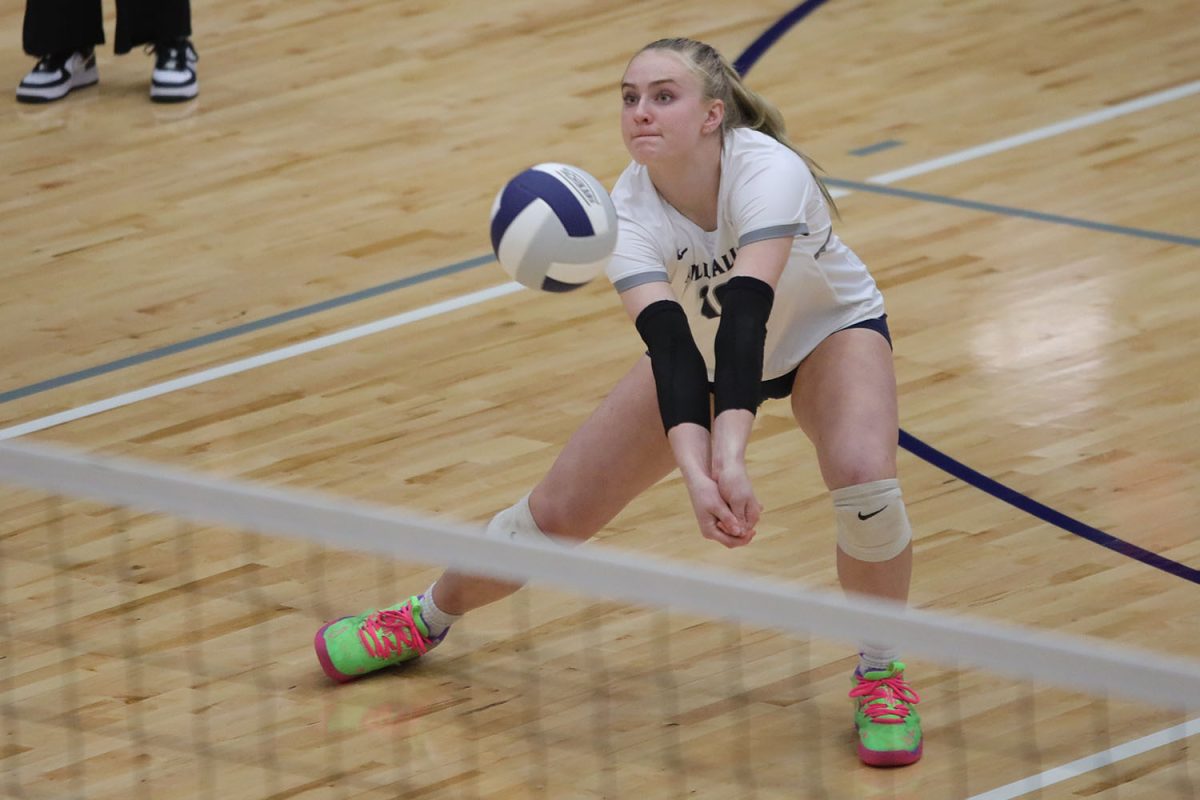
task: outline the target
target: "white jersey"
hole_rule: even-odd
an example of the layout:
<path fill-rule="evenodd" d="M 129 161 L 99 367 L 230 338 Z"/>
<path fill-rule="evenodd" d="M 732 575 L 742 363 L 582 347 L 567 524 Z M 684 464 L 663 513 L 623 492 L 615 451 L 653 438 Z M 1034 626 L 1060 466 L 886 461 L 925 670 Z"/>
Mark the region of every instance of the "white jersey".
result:
<path fill-rule="evenodd" d="M 755 241 L 792 236 L 792 251 L 777 285 L 774 303 L 768 320 L 764 359 L 763 380 L 784 375 L 800 363 L 823 339 L 842 328 L 884 314 L 883 298 L 863 262 L 833 233 L 829 209 L 809 168 L 796 153 L 765 134 L 741 127 L 724 134 L 716 231 L 705 231 L 668 204 L 656 191 L 644 166 L 630 163 L 611 192 L 619 220 L 617 245 L 606 272 L 619 292 L 651 281 L 667 281 L 686 312 L 693 335 L 713 381 L 715 363 L 714 342 L 720 319 L 720 287 L 731 278 L 738 248 Z"/>

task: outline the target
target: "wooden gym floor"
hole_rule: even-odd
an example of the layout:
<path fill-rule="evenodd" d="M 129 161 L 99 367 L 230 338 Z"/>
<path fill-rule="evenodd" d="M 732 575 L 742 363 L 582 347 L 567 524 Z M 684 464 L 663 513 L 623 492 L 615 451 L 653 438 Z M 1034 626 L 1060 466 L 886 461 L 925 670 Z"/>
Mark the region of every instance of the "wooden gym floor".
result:
<path fill-rule="evenodd" d="M 147 101 L 150 58 L 98 50 L 101 83 L 44 108 L 0 103 L 0 324 L 0 438 L 25 438 L 481 523 L 536 482 L 571 432 L 640 353 L 639 340 L 604 280 L 571 295 L 479 294 L 507 280 L 489 256 L 487 216 L 494 193 L 517 170 L 549 159 L 582 165 L 610 186 L 627 161 L 617 130 L 619 76 L 635 48 L 662 35 L 692 35 L 736 58 L 794 6 L 790 2 L 439 2 L 212 0 L 193 9 L 202 93 L 194 103 L 160 108 Z M 1200 564 L 1200 378 L 1196 372 L 1200 289 L 1200 27 L 1193 2 L 830 1 L 781 36 L 751 68 L 747 81 L 782 108 L 793 136 L 842 187 L 840 235 L 867 261 L 885 293 L 895 344 L 904 430 L 1024 496 L 1177 563 L 1175 575 L 1101 547 L 990 496 L 906 451 L 900 471 L 917 538 L 914 605 L 1200 658 L 1194 575 Z M 393 602 L 428 585 L 437 568 L 330 554 L 316 576 L 307 547 L 216 532 L 201 537 L 148 521 L 130 535 L 132 572 L 116 565 L 122 526 L 90 506 L 45 506 L 27 492 L 4 489 L 1 535 L 6 646 L 5 791 L 60 798 L 85 784 L 87 798 L 128 797 L 130 774 L 149 796 L 298 797 L 739 797 L 882 797 L 969 797 L 1185 721 L 1181 716 L 1115 702 L 1109 711 L 911 658 L 926 720 L 927 756 L 917 767 L 880 773 L 857 765 L 848 733 L 847 648 L 585 602 L 533 588 L 470 617 L 459 636 L 415 669 L 341 688 L 327 684 L 311 654 L 311 634 L 325 616 Z M 808 445 L 778 402 L 762 410 L 750 458 L 765 516 L 755 546 L 729 553 L 696 535 L 681 484 L 672 477 L 629 506 L 597 544 L 834 588 L 831 513 Z M 1194 736 L 1047 788 L 1043 797 L 1185 797 L 1200 778 Z M 270 358 L 280 348 L 446 302 L 461 306 L 288 359 Z M 33 62 L 20 52 L 21 8 L 0 9 L 0 71 L 14 87 Z M 192 768 L 206 748 L 221 755 L 214 773 Z M 141 708 L 142 737 L 127 732 L 128 707 Z M 581 648 L 604 655 L 605 682 Z M 146 389 L 199 374 L 192 386 Z M 204 642 L 202 670 L 187 659 Z M 1036 718 L 1036 744 L 1019 726 Z"/>

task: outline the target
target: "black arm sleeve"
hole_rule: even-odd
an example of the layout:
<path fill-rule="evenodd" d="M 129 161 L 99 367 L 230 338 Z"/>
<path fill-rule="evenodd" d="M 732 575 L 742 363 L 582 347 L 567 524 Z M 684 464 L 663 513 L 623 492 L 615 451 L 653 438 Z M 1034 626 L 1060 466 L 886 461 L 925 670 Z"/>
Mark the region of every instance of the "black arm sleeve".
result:
<path fill-rule="evenodd" d="M 635 325 L 648 348 L 655 380 L 659 407 L 665 432 L 683 422 L 693 422 L 710 430 L 711 425 L 707 367 L 690 331 L 686 315 L 679 303 L 673 300 L 659 300 L 649 305 L 639 313 Z"/>
<path fill-rule="evenodd" d="M 721 289 L 721 319 L 715 341 L 715 415 L 727 409 L 746 409 L 755 414 L 761 401 L 761 386 L 767 321 L 773 304 L 774 292 L 770 285 L 759 279 L 747 276 L 734 276 Z"/>

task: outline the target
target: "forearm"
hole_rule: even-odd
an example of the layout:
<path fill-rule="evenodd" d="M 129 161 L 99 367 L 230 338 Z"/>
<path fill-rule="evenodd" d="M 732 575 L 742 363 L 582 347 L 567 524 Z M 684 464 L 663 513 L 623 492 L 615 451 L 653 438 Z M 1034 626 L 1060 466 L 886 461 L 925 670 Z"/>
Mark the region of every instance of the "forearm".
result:
<path fill-rule="evenodd" d="M 746 450 L 755 416 L 751 411 L 744 409 L 728 409 L 718 415 L 714 421 L 711 442 L 712 451 L 711 455 L 712 473 L 717 476 L 728 470 L 744 470 Z"/>
<path fill-rule="evenodd" d="M 648 347 L 664 429 L 683 478 L 702 534 L 730 548 L 745 545 L 754 537 L 753 522 L 743 524 L 722 495 L 712 469 L 711 411 L 707 369 L 690 331 L 685 314 L 676 301 L 661 298 L 639 308 L 634 322 Z M 757 512 L 749 514 L 743 509 L 741 519 L 749 521 Z"/>
<path fill-rule="evenodd" d="M 676 300 L 658 300 L 646 306 L 636 317 L 636 326 L 648 348 L 664 430 L 668 434 L 678 426 L 701 429 L 706 435 L 711 426 L 711 410 L 708 392 L 707 369 L 690 331 L 685 314 Z M 698 434 L 686 434 L 686 441 L 691 442 Z"/>
<path fill-rule="evenodd" d="M 767 321 L 773 301 L 773 288 L 767 283 L 753 276 L 736 276 L 726 283 L 722 317 L 716 338 L 715 420 L 713 424 L 711 473 L 720 491 L 744 530 L 753 530 L 761 510 L 749 480 L 745 463 L 746 450 L 758 405 L 761 401 L 761 386 Z"/>
<path fill-rule="evenodd" d="M 668 438 L 682 477 L 689 488 L 704 480 L 712 480 L 710 463 L 712 463 L 709 431 L 700 425 L 692 423 L 684 423 L 673 426 L 668 432 Z"/>
<path fill-rule="evenodd" d="M 756 278 L 738 276 L 726 283 L 723 315 L 716 335 L 715 400 L 716 419 L 713 430 L 714 466 L 741 464 L 744 460 L 745 449 L 758 405 L 761 401 L 761 385 L 767 322 L 773 302 L 774 292 L 768 284 Z"/>
<path fill-rule="evenodd" d="M 680 471 L 690 491 L 712 480 L 710 403 L 706 367 L 692 336 L 682 309 L 675 300 L 662 300 L 650 304 L 638 314 L 635 324 L 647 345 L 655 378 L 659 406 L 664 428 Z"/>

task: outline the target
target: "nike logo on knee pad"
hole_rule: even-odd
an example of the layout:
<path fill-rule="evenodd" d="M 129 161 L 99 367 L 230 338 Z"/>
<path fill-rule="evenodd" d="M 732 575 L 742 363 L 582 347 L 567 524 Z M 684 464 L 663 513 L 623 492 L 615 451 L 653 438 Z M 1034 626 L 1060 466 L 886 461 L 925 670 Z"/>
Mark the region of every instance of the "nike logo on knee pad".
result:
<path fill-rule="evenodd" d="M 889 506 L 885 505 L 885 506 L 875 511 L 865 515 L 860 511 L 857 515 L 859 520 L 864 521 L 869 519 L 885 510 Z"/>

